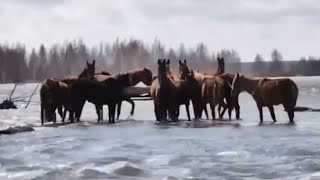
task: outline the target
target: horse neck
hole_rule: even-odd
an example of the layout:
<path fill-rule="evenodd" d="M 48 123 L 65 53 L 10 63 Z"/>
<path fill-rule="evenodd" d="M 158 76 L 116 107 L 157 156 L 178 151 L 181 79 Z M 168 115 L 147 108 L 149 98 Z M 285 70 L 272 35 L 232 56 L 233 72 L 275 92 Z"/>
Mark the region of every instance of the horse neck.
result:
<path fill-rule="evenodd" d="M 79 80 L 81 78 L 86 78 L 87 76 L 86 77 L 87 69 L 86 67 L 78 76 Z"/>
<path fill-rule="evenodd" d="M 136 77 L 140 77 L 136 75 L 137 74 L 133 72 L 129 74 L 131 83 L 131 86 L 135 86 L 136 85 L 141 81 L 144 81 L 141 79 Z"/>
<path fill-rule="evenodd" d="M 242 76 L 241 79 L 240 87 L 241 91 L 246 91 L 252 95 L 255 93 L 258 87 L 259 81 L 259 79 L 247 78 L 249 77 Z"/>
<path fill-rule="evenodd" d="M 168 74 L 162 74 L 164 75 L 158 74 L 159 79 L 160 77 L 159 82 L 160 88 L 163 87 L 167 87 L 171 82 L 170 77 L 169 79 Z"/>

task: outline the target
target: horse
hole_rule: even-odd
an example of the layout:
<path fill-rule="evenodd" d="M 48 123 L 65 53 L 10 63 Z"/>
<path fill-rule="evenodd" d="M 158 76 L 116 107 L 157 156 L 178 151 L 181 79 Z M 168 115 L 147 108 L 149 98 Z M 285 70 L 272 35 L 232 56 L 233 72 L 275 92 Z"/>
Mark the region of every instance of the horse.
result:
<path fill-rule="evenodd" d="M 178 106 L 177 111 L 177 119 L 179 116 L 179 106 L 181 105 L 185 105 L 188 119 L 189 122 L 190 120 L 190 114 L 189 110 L 190 100 L 192 101 L 194 112 L 195 119 L 199 119 L 199 109 L 201 106 L 201 88 L 198 83 L 194 77 L 194 72 L 191 70 L 190 74 L 186 74 L 185 79 L 183 79 L 178 82 L 175 81 L 177 94 L 177 96 L 176 94 Z"/>
<path fill-rule="evenodd" d="M 50 121 L 56 121 L 56 116 L 55 111 L 58 107 L 58 112 L 60 115 L 63 121 L 67 110 L 65 106 L 59 102 L 56 102 L 56 98 L 53 96 L 60 97 L 61 95 L 54 94 L 60 91 L 54 90 L 57 89 L 52 87 L 57 87 L 59 86 L 51 86 L 54 84 L 48 85 L 47 83 L 58 81 L 63 83 L 65 84 L 58 83 L 60 87 L 59 88 L 63 89 L 65 85 L 69 86 L 77 80 L 83 78 L 88 79 L 92 79 L 94 75 L 95 71 L 95 60 L 93 60 L 92 64 L 87 61 L 86 66 L 82 72 L 76 77 L 61 79 L 57 78 L 47 79 L 42 85 L 40 91 L 41 110 L 40 113 L 41 121 L 42 125 L 44 122 L 44 118 L 45 118 Z M 70 121 L 70 117 L 69 115 L 69 119 Z"/>
<path fill-rule="evenodd" d="M 56 81 L 51 79 L 47 79 L 46 83 L 43 85 L 40 91 L 41 103 L 42 105 L 46 106 L 46 108 L 42 107 L 41 110 L 41 122 L 42 126 L 44 123 L 44 119 L 43 114 L 45 111 L 48 115 L 47 114 L 46 118 L 51 121 L 56 122 L 55 113 L 54 113 L 57 108 L 62 120 L 62 122 L 64 122 L 66 113 L 66 111 L 63 112 L 63 108 L 67 110 L 69 110 L 69 104 L 68 97 L 69 99 L 68 89 L 68 85 L 62 82 Z M 51 120 L 50 117 L 55 117 Z"/>
<path fill-rule="evenodd" d="M 131 84 L 131 86 L 135 86 L 140 82 L 144 83 L 145 85 L 149 86 L 152 84 L 153 74 L 151 70 L 145 67 L 141 70 L 132 71 L 128 72 L 130 78 Z M 126 99 L 122 99 L 130 103 L 132 107 L 130 112 L 130 116 L 133 116 L 134 112 L 135 104 L 133 100 L 129 97 L 126 97 Z M 117 117 L 116 119 L 118 120 L 121 113 L 122 100 L 117 105 Z"/>
<path fill-rule="evenodd" d="M 151 70 L 145 67 L 141 70 L 131 71 L 127 73 L 129 74 L 131 81 L 131 86 L 135 86 L 136 85 L 140 82 L 143 82 L 145 85 L 150 86 L 152 82 L 153 75 Z M 94 79 L 100 82 L 102 82 L 111 77 L 112 77 L 110 73 L 105 73 L 101 72 L 103 73 L 99 73 L 94 76 Z M 129 96 L 122 100 L 124 100 L 130 103 L 132 108 L 131 107 L 130 116 L 133 116 L 135 107 L 135 103 L 134 102 Z M 117 115 L 116 119 L 118 120 L 120 116 L 121 112 L 122 101 L 120 101 L 117 105 L 116 107 L 117 111 Z M 103 113 L 103 109 L 101 109 L 102 114 Z"/>
<path fill-rule="evenodd" d="M 192 101 L 194 112 L 195 119 L 200 119 L 201 117 L 200 111 L 201 105 L 201 86 L 197 79 L 196 80 L 195 74 L 193 70 L 190 71 L 188 66 L 186 60 L 183 61 L 179 60 L 179 70 L 180 78 L 185 81 L 182 84 L 182 91 L 184 91 L 184 93 L 177 93 L 183 95 L 184 95 Z M 190 119 L 189 117 L 188 110 L 187 108 L 187 111 L 188 119 Z"/>
<path fill-rule="evenodd" d="M 199 107 L 195 107 L 195 104 L 197 103 L 193 103 L 194 105 L 194 107 L 195 117 L 200 118 L 201 118 L 202 111 L 204 111 L 206 115 L 207 119 L 209 119 L 208 114 L 208 112 L 206 106 L 206 99 L 202 97 L 201 96 L 201 92 L 202 86 L 206 79 L 208 78 L 212 78 L 218 75 L 216 75 L 224 71 L 224 59 L 218 57 L 218 68 L 215 74 L 215 75 L 211 75 L 207 75 L 203 73 L 198 72 L 200 71 L 194 73 L 194 78 L 198 83 L 200 98 L 201 99 L 197 106 Z M 190 73 L 190 71 L 187 65 L 186 60 L 183 62 L 179 60 L 179 72 L 182 79 L 189 73 Z M 225 103 L 223 103 L 224 110 L 225 112 L 226 108 Z M 228 99 L 230 98 L 227 98 L 227 102 L 232 102 Z M 220 111 L 221 106 L 219 104 L 219 113 Z M 223 87 L 227 88 L 229 87 L 224 85 Z M 225 94 L 227 97 L 228 93 L 227 93 L 222 93 Z M 197 110 L 197 114 L 196 112 Z"/>
<path fill-rule="evenodd" d="M 219 77 L 225 81 L 230 86 L 226 87 L 227 94 L 226 99 L 226 100 L 230 102 L 231 101 L 232 108 L 236 109 L 235 110 L 236 118 L 238 121 L 240 118 L 240 110 L 239 99 L 239 95 L 237 95 L 231 96 L 231 85 L 233 80 L 235 76 L 234 74 L 228 73 L 223 73 L 217 76 Z M 227 109 L 223 109 L 223 111 L 221 112 L 219 111 L 222 117 Z"/>
<path fill-rule="evenodd" d="M 278 78 L 274 79 L 264 78 L 255 79 L 244 76 L 237 73 L 232 83 L 232 88 L 231 93 L 233 96 L 239 94 L 244 91 L 247 91 L 253 98 L 256 102 L 259 112 L 260 119 L 260 123 L 264 122 L 263 121 L 263 107 L 268 107 L 273 121 L 276 122 L 276 119 L 273 106 L 282 104 L 287 112 L 289 119 L 290 123 L 294 123 L 294 108 L 295 108 L 299 92 L 298 88 L 295 82 L 288 78 Z"/>
<path fill-rule="evenodd" d="M 170 64 L 170 60 L 165 61 L 167 60 L 158 59 L 158 75 L 156 79 L 152 82 L 150 89 L 150 93 L 154 103 L 154 110 L 156 118 L 157 121 L 161 121 L 166 119 L 169 112 L 169 118 L 172 120 L 176 120 L 177 104 L 177 96 L 176 98 L 177 92 L 175 83 L 173 80 L 167 72 L 167 68 Z"/>
<path fill-rule="evenodd" d="M 216 119 L 215 118 L 215 109 L 216 105 L 219 105 L 224 107 L 224 109 L 228 108 L 229 112 L 229 121 L 231 118 L 231 112 L 232 108 L 230 105 L 231 102 L 229 100 L 231 99 L 227 99 L 227 104 L 224 103 L 224 98 L 228 96 L 227 95 L 228 91 L 226 91 L 226 88 L 229 87 L 227 83 L 224 80 L 217 76 L 212 76 L 214 77 L 206 78 L 205 78 L 203 83 L 202 86 L 202 96 L 204 104 L 208 104 L 209 102 L 212 113 L 212 120 Z M 222 117 L 219 111 L 219 118 L 221 118 Z"/>
<path fill-rule="evenodd" d="M 124 98 L 123 92 L 123 88 L 131 85 L 129 75 L 127 72 L 126 74 L 117 75 L 117 76 L 107 79 L 103 82 L 95 81 L 84 79 L 79 80 L 72 84 L 70 88 L 71 102 L 71 106 L 72 122 L 75 117 L 79 121 L 81 115 L 82 109 L 86 101 L 95 104 L 98 117 L 98 123 L 102 118 L 100 111 L 103 105 L 108 105 L 109 111 L 109 123 L 115 123 L 115 112 L 116 104 Z"/>

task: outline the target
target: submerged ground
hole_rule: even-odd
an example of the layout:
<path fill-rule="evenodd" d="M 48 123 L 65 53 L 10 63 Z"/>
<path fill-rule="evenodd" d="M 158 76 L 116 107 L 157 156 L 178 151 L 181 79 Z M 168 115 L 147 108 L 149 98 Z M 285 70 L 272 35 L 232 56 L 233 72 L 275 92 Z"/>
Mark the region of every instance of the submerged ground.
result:
<path fill-rule="evenodd" d="M 82 119 L 91 123 L 86 122 L 58 127 L 36 127 L 34 132 L 0 136 L 0 179 L 121 179 L 309 179 L 312 174 L 320 171 L 320 117 L 318 112 L 302 112 L 296 113 L 296 125 L 287 125 L 288 118 L 281 105 L 276 107 L 276 115 L 279 122 L 275 124 L 271 124 L 271 118 L 268 111 L 264 108 L 265 122 L 262 126 L 258 124 L 258 113 L 254 102 L 248 94 L 244 93 L 240 96 L 241 114 L 242 120 L 223 121 L 215 122 L 204 120 L 196 122 L 189 122 L 183 121 L 172 124 L 155 124 L 152 102 L 137 102 L 135 114 L 132 118 L 126 119 L 129 114 L 130 106 L 125 101 L 120 123 L 114 125 L 102 124 L 95 124 L 97 117 L 93 105 L 87 102 Z M 19 110 L 0 110 L 0 127 L 5 128 L 10 126 L 31 124 L 35 126 L 40 126 L 40 110 L 39 103 L 34 102 L 25 110 L 25 103 L 18 103 Z M 297 83 L 300 90 L 298 105 L 320 108 L 320 77 L 296 77 L 292 79 Z M 37 84 L 25 84 L 18 87 L 14 96 L 26 95 L 31 94 Z M 14 85 L 0 85 L 0 99 L 6 97 Z M 182 119 L 186 119 L 184 107 L 181 107 Z M 40 101 L 38 92 L 32 101 Z M 107 108 L 105 107 L 105 119 L 107 116 Z"/>

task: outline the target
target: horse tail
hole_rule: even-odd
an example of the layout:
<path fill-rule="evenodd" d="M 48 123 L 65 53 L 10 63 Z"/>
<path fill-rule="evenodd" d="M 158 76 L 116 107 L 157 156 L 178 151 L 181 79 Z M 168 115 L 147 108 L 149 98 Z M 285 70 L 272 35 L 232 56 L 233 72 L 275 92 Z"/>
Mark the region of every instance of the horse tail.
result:
<path fill-rule="evenodd" d="M 290 79 L 291 83 L 290 91 L 291 95 L 292 105 L 294 108 L 296 105 L 299 92 L 299 90 L 295 82 L 291 80 Z"/>
<path fill-rule="evenodd" d="M 45 115 L 45 110 L 44 106 L 46 105 L 44 105 L 46 102 L 45 97 L 46 99 L 45 93 L 47 86 L 48 85 L 44 84 L 41 86 L 40 93 L 40 108 L 41 106 L 40 113 L 41 125 L 45 124 L 44 123 Z"/>
<path fill-rule="evenodd" d="M 205 81 L 202 86 L 201 93 L 202 97 L 206 97 L 207 95 L 207 89 Z"/>
<path fill-rule="evenodd" d="M 213 96 L 213 104 L 216 104 L 214 105 L 218 104 L 218 100 L 220 95 L 219 88 L 219 86 L 217 82 L 214 82 L 213 87 L 213 92 L 212 90 Z"/>

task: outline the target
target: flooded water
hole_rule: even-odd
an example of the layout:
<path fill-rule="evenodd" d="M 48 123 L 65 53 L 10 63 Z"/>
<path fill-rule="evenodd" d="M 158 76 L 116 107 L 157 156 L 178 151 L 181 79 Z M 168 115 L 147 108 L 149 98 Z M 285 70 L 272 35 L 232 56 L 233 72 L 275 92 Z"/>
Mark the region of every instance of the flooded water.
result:
<path fill-rule="evenodd" d="M 183 120 L 174 124 L 156 124 L 151 101 L 136 102 L 136 108 L 135 115 L 128 119 L 130 105 L 124 101 L 120 122 L 112 125 L 104 124 L 95 124 L 97 117 L 93 104 L 86 103 L 82 119 L 91 123 L 86 122 L 58 127 L 36 127 L 36 131 L 17 134 L 0 136 L 0 179 L 60 179 L 154 179 L 261 179 L 304 179 L 317 178 L 315 173 L 320 172 L 320 119 L 319 113 L 307 112 L 296 112 L 295 125 L 288 125 L 288 118 L 282 106 L 275 107 L 278 123 L 273 124 L 268 110 L 264 109 L 265 124 L 259 126 L 258 112 L 254 101 L 248 94 L 244 93 L 240 95 L 241 114 L 242 120 L 223 121 L 213 122 L 209 120 L 190 122 Z M 40 126 L 40 107 L 38 102 L 32 102 L 26 110 L 24 102 L 18 102 L 19 110 L 0 110 L 0 125 L 2 129 L 10 126 L 31 124 L 36 126 Z M 298 85 L 300 92 L 297 105 L 320 108 L 320 77 L 296 77 L 292 78 Z M 31 94 L 36 84 L 19 85 L 14 96 L 26 96 Z M 0 99 L 7 97 L 13 85 L 0 85 Z M 185 108 L 181 107 L 182 119 L 186 119 Z M 32 100 L 39 101 L 38 92 Z M 107 108 L 105 107 L 105 119 L 107 116 Z"/>

